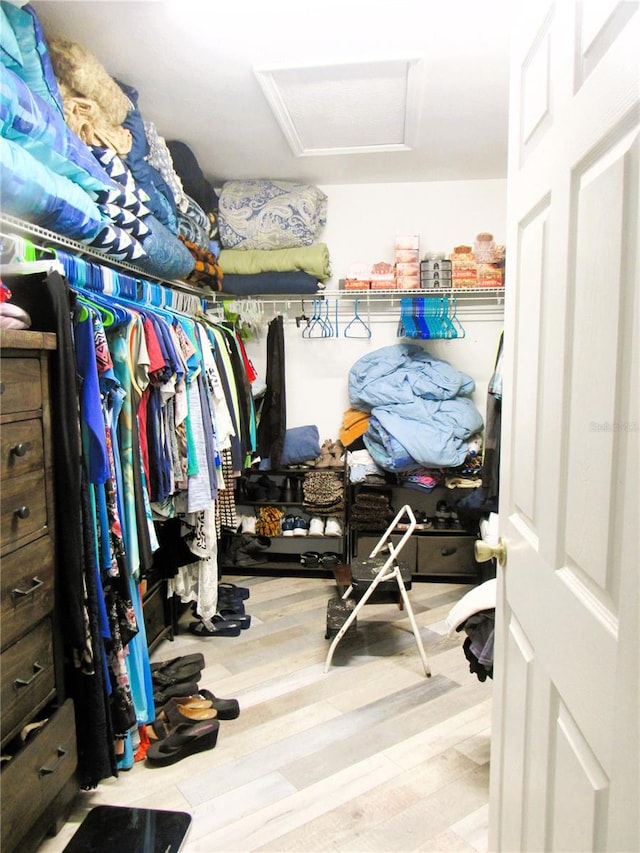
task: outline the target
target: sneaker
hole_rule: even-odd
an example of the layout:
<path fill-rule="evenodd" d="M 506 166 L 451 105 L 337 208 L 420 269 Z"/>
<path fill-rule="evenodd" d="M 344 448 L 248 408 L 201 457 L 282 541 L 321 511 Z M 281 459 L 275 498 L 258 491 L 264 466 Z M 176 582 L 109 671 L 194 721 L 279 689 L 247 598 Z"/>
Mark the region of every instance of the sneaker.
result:
<path fill-rule="evenodd" d="M 292 515 L 288 515 L 284 517 L 281 523 L 281 530 L 282 536 L 289 537 L 294 535 L 294 530 L 295 520 Z"/>
<path fill-rule="evenodd" d="M 320 517 L 316 516 L 311 518 L 309 524 L 309 535 L 314 536 L 323 536 L 325 533 L 325 525 L 324 520 Z"/>
<path fill-rule="evenodd" d="M 338 537 L 343 535 L 343 530 L 342 526 L 340 522 L 337 518 L 333 517 L 329 517 L 326 522 L 325 529 L 325 535 L 328 536 L 338 536 Z"/>
<path fill-rule="evenodd" d="M 293 531 L 293 536 L 307 536 L 309 532 L 309 523 L 303 518 L 297 515 L 294 520 Z"/>

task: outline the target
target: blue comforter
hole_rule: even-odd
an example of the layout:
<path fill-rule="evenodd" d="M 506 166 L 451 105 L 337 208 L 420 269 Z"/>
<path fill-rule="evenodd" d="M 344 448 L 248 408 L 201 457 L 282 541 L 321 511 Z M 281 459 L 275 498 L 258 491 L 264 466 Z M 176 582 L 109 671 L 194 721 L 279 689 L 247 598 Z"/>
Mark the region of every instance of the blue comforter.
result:
<path fill-rule="evenodd" d="M 483 419 L 469 396 L 476 387 L 473 379 L 413 344 L 400 344 L 382 348 L 366 355 L 354 364 L 349 375 L 349 399 L 353 407 L 371 413 L 369 426 L 362 438 L 375 462 L 383 469 L 397 473 L 410 471 L 420 467 L 454 467 L 462 464 L 467 454 L 469 437 L 483 429 Z"/>

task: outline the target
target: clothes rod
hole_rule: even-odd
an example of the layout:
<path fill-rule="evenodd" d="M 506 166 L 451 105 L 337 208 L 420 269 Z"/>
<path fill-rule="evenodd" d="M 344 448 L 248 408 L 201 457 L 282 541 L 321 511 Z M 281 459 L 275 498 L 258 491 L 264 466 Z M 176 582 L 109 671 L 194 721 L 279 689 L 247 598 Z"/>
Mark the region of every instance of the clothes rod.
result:
<path fill-rule="evenodd" d="M 0 226 L 13 231 L 22 236 L 29 236 L 38 238 L 40 245 L 37 247 L 43 250 L 60 248 L 68 250 L 81 257 L 87 257 L 102 265 L 118 270 L 129 272 L 134 277 L 157 283 L 188 294 L 194 295 L 210 303 L 214 303 L 217 292 L 206 288 L 196 288 L 184 281 L 164 279 L 153 275 L 128 262 L 116 260 L 81 243 L 53 232 L 34 224 L 6 214 L 0 214 Z"/>

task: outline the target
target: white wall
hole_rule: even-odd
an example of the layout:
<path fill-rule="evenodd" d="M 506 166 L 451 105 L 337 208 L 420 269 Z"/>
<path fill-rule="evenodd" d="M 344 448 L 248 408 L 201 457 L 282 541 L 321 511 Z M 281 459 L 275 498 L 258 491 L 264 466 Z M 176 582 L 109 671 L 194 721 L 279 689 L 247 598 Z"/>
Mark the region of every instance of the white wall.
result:
<path fill-rule="evenodd" d="M 506 227 L 506 180 L 483 180 L 468 182 L 447 182 L 321 186 L 328 197 L 327 224 L 320 239 L 329 246 L 333 277 L 327 284 L 327 297 L 332 323 L 335 319 L 336 300 L 333 294 L 350 263 L 361 262 L 371 265 L 379 261 L 393 262 L 394 239 L 397 234 L 419 234 L 421 251 L 451 251 L 454 245 L 462 243 L 472 244 L 478 231 L 490 231 L 497 242 L 504 242 Z M 365 353 L 406 339 L 398 339 L 399 300 L 360 300 L 359 313 L 369 321 L 373 336 L 369 340 L 344 338 L 342 329 L 354 316 L 354 297 L 342 296 L 338 304 L 339 337 L 304 339 L 293 318 L 302 313 L 302 300 L 295 298 L 279 304 L 265 303 L 265 330 L 258 340 L 247 343 L 247 352 L 263 378 L 266 368 L 266 324 L 277 312 L 285 316 L 285 343 L 288 427 L 316 423 L 322 439 L 337 438 L 343 412 L 349 405 L 347 386 L 348 373 L 352 364 Z M 484 417 L 486 403 L 486 387 L 492 372 L 502 322 L 500 310 L 496 309 L 485 315 L 478 311 L 458 312 L 466 333 L 465 338 L 421 342 L 434 356 L 445 359 L 474 378 L 478 387 L 473 400 Z M 304 310 L 311 317 L 314 309 L 311 299 L 305 299 Z"/>

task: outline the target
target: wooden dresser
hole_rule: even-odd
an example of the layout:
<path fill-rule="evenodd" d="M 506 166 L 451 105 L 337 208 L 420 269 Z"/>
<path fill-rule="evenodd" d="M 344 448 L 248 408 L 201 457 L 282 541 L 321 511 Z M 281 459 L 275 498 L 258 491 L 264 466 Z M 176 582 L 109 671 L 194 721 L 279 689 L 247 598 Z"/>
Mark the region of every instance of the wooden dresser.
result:
<path fill-rule="evenodd" d="M 1 832 L 3 852 L 34 850 L 45 835 L 58 829 L 78 788 L 76 778 L 77 752 L 73 701 L 65 697 L 62 654 L 57 621 L 54 504 L 48 355 L 57 347 L 54 333 L 0 330 L 1 543 L 0 548 L 1 617 L 0 621 L 1 669 L 0 721 L 2 760 L 1 785 Z"/>

